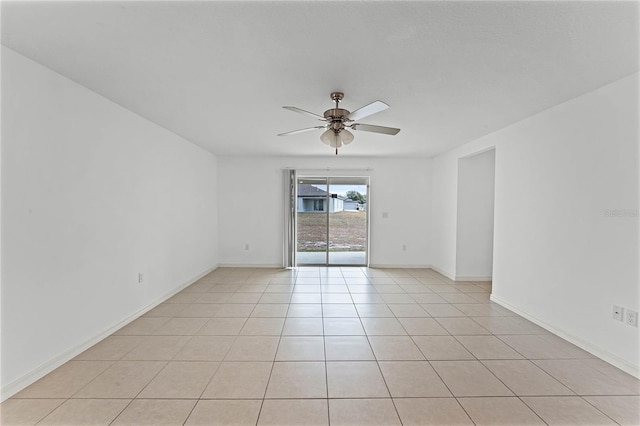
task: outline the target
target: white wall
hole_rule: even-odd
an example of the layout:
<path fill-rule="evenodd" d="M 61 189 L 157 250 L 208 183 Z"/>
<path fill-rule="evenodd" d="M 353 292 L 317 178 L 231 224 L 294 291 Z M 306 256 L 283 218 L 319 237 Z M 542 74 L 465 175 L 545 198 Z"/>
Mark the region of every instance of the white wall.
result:
<path fill-rule="evenodd" d="M 434 250 L 433 265 L 448 272 L 455 271 L 455 228 L 451 225 L 456 213 L 455 185 L 448 180 L 454 179 L 458 158 L 492 147 L 496 147 L 493 295 L 494 299 L 628 371 L 638 375 L 639 335 L 637 328 L 612 320 L 611 310 L 614 303 L 639 311 L 639 220 L 637 212 L 639 202 L 638 127 L 638 73 L 555 107 L 433 159 L 434 209 L 432 234 L 443 251 Z M 606 210 L 629 210 L 625 217 L 607 217 Z"/>
<path fill-rule="evenodd" d="M 281 266 L 283 241 L 283 168 L 295 168 L 308 175 L 361 176 L 370 176 L 370 202 L 368 206 L 371 230 L 370 251 L 370 264 L 375 265 L 416 266 L 429 266 L 429 228 L 431 208 L 428 194 L 430 190 L 430 159 L 369 159 L 334 156 L 329 150 L 326 157 L 316 158 L 282 157 L 219 157 L 218 197 L 226 202 L 219 205 L 219 218 L 220 264 L 226 265 Z M 381 217 L 383 212 L 388 213 L 388 218 Z M 245 244 L 249 244 L 249 250 L 245 250 Z M 406 251 L 401 250 L 406 244 Z M 327 172 L 327 168 L 335 169 Z"/>
<path fill-rule="evenodd" d="M 457 172 L 458 158 L 455 153 L 449 152 L 432 159 L 432 183 L 431 192 L 432 221 L 429 225 L 430 229 L 430 236 L 432 241 L 430 257 L 433 268 L 451 279 L 455 279 L 457 212 Z"/>
<path fill-rule="evenodd" d="M 77 84 L 3 47 L 2 59 L 2 396 L 6 397 L 73 355 L 97 337 L 170 294 L 217 264 L 217 161 L 215 156 Z M 137 272 L 145 272 L 145 283 L 137 284 Z"/>
<path fill-rule="evenodd" d="M 466 144 L 460 147 L 442 154 L 431 159 L 431 187 L 430 194 L 432 210 L 431 214 L 432 220 L 429 225 L 430 237 L 432 241 L 430 257 L 433 268 L 454 281 L 456 277 L 457 243 L 458 219 L 458 195 L 459 161 L 464 158 L 491 150 L 495 146 L 489 141 L 481 139 Z"/>
<path fill-rule="evenodd" d="M 482 153 L 458 159 L 457 220 L 456 243 L 456 280 L 490 280 L 492 276 L 493 258 L 494 208 L 495 150 L 493 149 Z"/>

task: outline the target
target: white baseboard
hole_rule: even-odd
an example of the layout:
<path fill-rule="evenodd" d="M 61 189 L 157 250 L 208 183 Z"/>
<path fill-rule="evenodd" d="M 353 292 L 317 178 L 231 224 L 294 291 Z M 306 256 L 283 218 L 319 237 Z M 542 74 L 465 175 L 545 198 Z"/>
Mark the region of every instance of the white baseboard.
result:
<path fill-rule="evenodd" d="M 283 265 L 280 263 L 276 264 L 219 264 L 218 267 L 221 268 L 271 268 L 284 269 Z"/>
<path fill-rule="evenodd" d="M 458 276 L 445 271 L 435 266 L 431 266 L 431 269 L 443 275 L 453 281 L 492 281 L 492 277 L 486 276 Z"/>
<path fill-rule="evenodd" d="M 492 277 L 480 276 L 453 276 L 438 268 L 427 264 L 374 264 L 369 265 L 370 268 L 408 269 L 431 269 L 443 275 L 453 281 L 483 281 L 485 282 L 492 281 Z M 283 269 L 284 267 L 280 264 L 219 264 L 218 267 L 223 268 L 274 268 Z M 308 267 L 313 265 L 304 265 Z"/>
<path fill-rule="evenodd" d="M 492 281 L 492 277 L 482 276 L 456 276 L 454 281 L 482 281 L 480 282 Z"/>
<path fill-rule="evenodd" d="M 455 275 L 449 273 L 437 267 L 433 266 L 430 268 L 451 280 L 455 281 L 456 279 Z"/>
<path fill-rule="evenodd" d="M 592 344 L 565 331 L 547 323 L 499 298 L 491 294 L 490 300 L 514 312 L 539 326 L 573 344 L 614 366 L 637 378 L 640 378 L 640 370 L 638 365 L 631 364 L 606 350 Z"/>
<path fill-rule="evenodd" d="M 432 265 L 416 265 L 396 264 L 370 264 L 369 267 L 372 268 L 380 268 L 399 269 L 397 268 L 404 269 L 432 269 Z"/>
<path fill-rule="evenodd" d="M 156 300 L 99 333 L 92 338 L 67 350 L 53 358 L 43 363 L 28 373 L 6 385 L 0 389 L 0 402 L 9 398 L 54 370 L 96 344 L 112 334 L 116 331 L 138 318 L 211 272 L 219 267 L 215 265 L 196 276 L 188 280 Z"/>
<path fill-rule="evenodd" d="M 219 264 L 218 267 L 221 268 L 272 268 L 285 269 L 282 264 Z M 369 267 L 372 268 L 389 268 L 420 269 L 428 269 L 432 268 L 431 265 L 415 265 L 393 264 L 370 264 Z M 306 266 L 315 266 L 313 265 L 303 265 Z M 325 265 L 316 265 L 320 267 Z M 341 265 L 336 265 L 334 266 L 338 267 Z"/>

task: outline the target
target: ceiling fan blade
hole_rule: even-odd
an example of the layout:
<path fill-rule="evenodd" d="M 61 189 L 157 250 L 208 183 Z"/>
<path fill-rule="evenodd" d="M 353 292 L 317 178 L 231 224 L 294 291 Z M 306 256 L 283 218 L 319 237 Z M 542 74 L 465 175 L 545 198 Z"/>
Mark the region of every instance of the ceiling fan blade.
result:
<path fill-rule="evenodd" d="M 372 132 L 390 135 L 396 135 L 401 129 L 382 126 L 354 123 L 351 127 L 355 130 Z"/>
<path fill-rule="evenodd" d="M 283 106 L 283 108 L 291 111 L 296 112 L 307 115 L 309 115 L 321 120 L 325 120 L 325 118 L 324 117 L 314 113 L 295 107 L 291 106 Z"/>
<path fill-rule="evenodd" d="M 347 115 L 347 119 L 352 121 L 356 121 L 363 118 L 374 114 L 389 108 L 389 105 L 383 102 L 378 100 L 362 107 L 354 111 Z"/>
<path fill-rule="evenodd" d="M 313 127 L 302 129 L 297 130 L 283 133 L 276 135 L 279 136 L 285 136 L 292 135 L 305 132 L 314 130 L 319 129 L 323 129 L 327 127 L 325 126 L 316 126 L 314 127 Z"/>

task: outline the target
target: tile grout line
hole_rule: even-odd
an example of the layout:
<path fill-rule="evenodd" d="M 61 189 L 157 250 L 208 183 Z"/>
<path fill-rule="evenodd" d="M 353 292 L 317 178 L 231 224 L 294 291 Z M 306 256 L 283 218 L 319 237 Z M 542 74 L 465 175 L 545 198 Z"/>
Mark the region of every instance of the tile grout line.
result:
<path fill-rule="evenodd" d="M 377 356 L 371 344 L 370 337 L 365 328 L 361 318 L 358 313 L 358 318 L 362 327 L 370 349 L 372 353 L 377 367 L 386 389 L 388 393 L 396 414 L 398 420 L 402 425 L 402 419 L 399 412 L 395 402 L 392 394 L 390 390 L 386 379 L 383 373 Z M 388 305 L 385 300 L 385 304 L 389 310 Z"/>
<path fill-rule="evenodd" d="M 520 335 L 527 336 L 545 336 L 533 330 L 520 329 L 520 331 L 530 331 L 526 333 L 505 334 L 495 335 L 492 329 L 488 329 L 489 334 L 484 336 L 494 337 L 511 349 L 520 356 L 523 356 L 522 361 L 528 361 L 534 365 L 537 369 L 541 370 L 543 374 L 556 381 L 570 390 L 574 394 L 570 395 L 553 396 L 555 395 L 517 395 L 499 378 L 496 375 L 491 369 L 489 369 L 485 363 L 487 361 L 491 361 L 491 359 L 480 359 L 475 353 L 471 353 L 474 362 L 477 362 L 490 372 L 491 375 L 507 389 L 514 394 L 513 397 L 517 398 L 530 410 L 533 411 L 536 416 L 540 418 L 540 415 L 521 398 L 526 397 L 558 397 L 573 398 L 577 397 L 584 401 L 588 406 L 596 409 L 596 411 L 601 413 L 608 418 L 612 418 L 585 399 L 587 395 L 576 395 L 573 389 L 569 388 L 561 381 L 545 370 L 534 362 L 538 358 L 529 358 L 525 357 L 514 347 L 501 337 L 514 335 L 516 336 Z M 239 331 L 235 334 L 233 342 L 223 357 L 223 361 L 220 362 L 216 368 L 204 389 L 200 394 L 200 396 L 185 419 L 185 423 L 197 405 L 197 401 L 200 401 L 204 392 L 211 382 L 211 381 L 224 361 L 230 349 L 240 336 L 241 331 L 245 327 L 247 322 L 260 303 L 268 288 L 270 281 L 266 283 L 262 282 L 259 275 L 254 278 L 248 278 L 245 272 L 244 282 L 244 284 L 238 278 L 234 278 L 233 274 L 231 274 L 227 277 L 228 283 L 222 285 L 239 285 L 233 292 L 235 294 L 245 293 L 246 294 L 256 293 L 257 286 L 251 291 L 245 292 L 241 292 L 242 285 L 260 285 L 264 283 L 265 287 L 260 293 L 260 297 L 257 302 L 254 303 L 251 312 L 245 317 L 242 326 Z M 455 318 L 464 318 L 469 319 L 479 326 L 485 328 L 487 328 L 475 318 L 518 318 L 516 315 L 511 316 L 509 315 L 499 315 L 501 313 L 493 311 L 498 315 L 494 315 L 490 313 L 491 309 L 490 303 L 480 300 L 480 296 L 473 297 L 470 293 L 477 294 L 487 293 L 486 289 L 482 289 L 482 287 L 476 286 L 482 290 L 482 292 L 461 292 L 457 289 L 460 294 L 471 297 L 471 298 L 479 301 L 476 303 L 467 302 L 461 303 L 453 303 L 446 299 L 446 302 L 441 305 L 451 306 L 457 309 L 456 305 L 469 304 L 481 306 L 489 306 L 488 311 L 483 311 L 484 308 L 473 309 L 470 311 L 463 311 L 461 316 Z M 321 302 L 320 300 L 321 308 L 322 331 L 323 339 L 324 360 L 325 370 L 325 385 L 327 389 L 327 413 L 330 422 L 330 410 L 328 402 L 329 398 L 328 397 L 329 388 L 328 383 L 328 370 L 327 349 L 326 334 L 325 336 L 324 310 L 325 300 L 323 296 L 326 294 L 331 294 L 333 289 L 328 288 L 326 293 L 324 290 L 323 285 L 332 285 L 328 283 L 331 282 L 330 277 L 325 277 L 321 276 L 320 288 L 319 293 L 320 291 Z M 56 407 L 55 407 L 42 417 L 41 421 L 48 416 L 66 402 L 72 399 L 87 399 L 85 398 L 74 398 L 75 395 L 83 389 L 88 386 L 110 369 L 138 347 L 151 336 L 155 336 L 155 331 L 150 333 L 147 335 L 139 335 L 139 337 L 143 337 L 143 339 L 131 348 L 126 351 L 118 360 L 107 360 L 109 361 L 113 361 L 106 369 L 94 377 L 70 397 L 65 399 Z M 398 408 L 395 404 L 395 402 L 385 378 L 380 365 L 380 360 L 373 350 L 369 335 L 364 328 L 363 318 L 360 314 L 355 305 L 354 297 L 348 284 L 346 284 L 346 278 L 343 273 L 343 278 L 345 281 L 346 290 L 348 293 L 351 300 L 351 304 L 354 308 L 360 324 L 364 331 L 364 335 L 367 339 L 368 344 L 383 380 L 387 389 L 387 391 L 396 411 L 397 416 L 400 420 Z M 128 409 L 131 404 L 150 384 L 154 380 L 163 372 L 172 361 L 176 361 L 176 356 L 189 342 L 193 340 L 199 331 L 207 323 L 205 323 L 193 334 L 187 335 L 190 337 L 173 356 L 173 357 L 162 366 L 160 370 L 133 398 L 114 398 L 117 399 L 129 399 L 129 401 L 125 407 L 115 416 L 112 422 L 116 421 L 119 416 L 126 410 Z M 263 405 L 266 398 L 266 391 L 271 378 L 271 374 L 275 365 L 275 358 L 278 352 L 280 344 L 284 335 L 284 326 L 288 317 L 287 315 L 291 306 L 291 302 L 296 284 L 295 284 L 291 291 L 291 292 L 286 293 L 290 295 L 286 313 L 285 314 L 283 326 L 280 331 L 278 342 L 276 346 L 276 353 L 273 360 L 269 377 L 261 403 L 261 405 L 256 422 L 259 420 Z M 463 411 L 469 416 L 467 412 L 461 404 L 459 400 L 461 398 L 503 398 L 500 396 L 484 396 L 480 395 L 472 397 L 457 397 L 451 393 L 449 387 L 435 370 L 432 365 L 431 362 L 417 345 L 414 339 L 415 336 L 408 333 L 406 333 L 410 338 L 411 342 L 417 347 L 419 351 L 424 357 L 439 378 L 451 394 Z M 402 292 L 394 293 L 378 293 L 376 285 L 372 283 L 370 277 L 365 274 L 365 277 L 370 281 L 369 285 L 378 295 L 391 294 L 403 294 L 407 295 L 419 306 L 426 311 L 427 317 L 423 317 L 434 319 L 436 323 L 440 324 L 437 320 L 438 318 L 433 316 L 414 298 L 413 293 L 408 293 L 406 288 L 402 287 L 402 285 L 413 285 L 411 284 L 393 284 L 399 286 L 402 290 Z M 390 310 L 388 300 L 394 300 L 394 297 L 387 298 L 381 297 L 383 301 L 384 306 L 391 311 L 394 319 L 399 322 L 402 328 L 405 332 L 407 331 L 406 326 L 399 320 L 403 318 L 424 318 L 422 317 L 399 317 L 395 310 Z M 453 337 L 453 340 L 464 348 L 466 348 L 464 344 L 460 341 L 459 337 L 468 335 L 460 334 L 453 335 L 445 328 L 448 337 Z M 413 276 L 420 284 L 427 289 L 429 288 L 425 283 L 421 281 L 419 276 Z M 487 312 L 487 315 L 483 316 L 471 316 L 470 313 L 475 313 Z M 387 397 L 383 398 L 335 398 L 338 399 L 387 399 Z M 563 360 L 583 360 L 588 358 L 581 358 L 579 357 L 575 358 L 559 358 Z M 182 318 L 179 312 L 177 315 L 171 316 L 168 322 L 176 318 Z M 442 292 L 437 293 L 431 290 L 431 293 L 441 297 Z M 447 285 L 451 286 L 453 284 L 443 281 L 442 280 L 442 285 Z M 406 277 L 402 274 L 397 277 L 404 278 L 400 281 L 405 281 Z M 326 284 L 322 284 L 322 280 L 329 278 Z M 188 399 L 192 398 L 171 398 L 175 400 Z M 193 305 L 194 301 L 190 303 L 185 303 L 185 305 Z M 516 331 L 521 325 L 517 322 Z M 198 300 L 202 297 L 201 293 L 196 293 L 201 295 L 195 300 Z M 314 399 L 316 398 L 304 398 L 305 400 Z M 275 274 L 273 274 L 270 279 L 274 279 Z M 182 312 L 186 307 L 186 306 L 179 311 Z M 548 358 L 551 360 L 556 360 L 556 358 Z M 221 281 L 226 281 L 223 279 L 217 278 Z M 392 290 L 390 287 L 385 290 Z M 222 305 L 228 304 L 225 301 Z M 120 336 L 130 336 L 128 335 L 117 335 Z M 409 398 L 419 398 L 417 397 L 406 397 Z M 471 285 L 476 285 L 472 281 Z M 209 319 L 215 318 L 213 315 Z M 378 285 L 387 285 L 386 283 Z M 435 283 L 432 285 L 441 285 Z M 452 299 L 456 301 L 461 299 Z M 187 363 L 192 361 L 183 361 Z M 606 396 L 615 396 L 610 394 Z M 277 400 L 282 398 L 273 398 Z M 412 302 L 403 302 L 406 303 L 414 303 Z M 255 317 L 259 319 L 263 317 Z M 162 324 L 159 328 L 163 328 Z M 257 275 L 254 273 L 248 273 L 251 274 Z M 389 276 L 390 280 L 393 277 Z M 248 282 L 252 280 L 255 282 Z M 117 334 L 113 333 L 112 336 Z M 279 275 L 278 278 L 282 278 Z M 309 278 L 308 276 L 303 278 Z M 354 276 L 349 278 L 355 278 Z M 344 292 L 339 294 L 345 294 Z M 469 307 L 470 310 L 473 307 Z M 469 335 L 473 337 L 473 334 Z M 542 358 L 544 361 L 546 358 Z M 592 357 L 587 359 L 593 359 Z M 396 361 L 402 361 L 401 359 Z M 286 397 L 281 399 L 287 399 Z M 505 397 L 508 398 L 513 398 L 511 397 Z M 506 360 L 511 360 L 510 358 Z M 191 360 L 195 362 L 196 360 Z"/>
<path fill-rule="evenodd" d="M 442 383 L 447 389 L 448 391 L 455 400 L 460 407 L 465 413 L 471 422 L 475 424 L 475 423 L 471 417 L 460 403 L 451 390 L 447 384 L 433 366 L 430 361 L 422 351 L 415 341 L 414 336 L 407 332 L 406 328 L 395 314 L 395 312 L 391 311 L 409 337 L 411 341 L 417 348 L 424 358 L 430 367 L 438 377 Z M 428 318 L 432 318 L 444 329 L 448 336 L 455 338 L 453 335 L 428 312 L 423 308 L 429 316 Z M 415 301 L 412 295 L 409 296 Z M 435 291 L 431 293 L 436 294 Z M 421 307 L 423 306 L 418 303 Z M 394 404 L 395 407 L 395 401 Z"/>
<path fill-rule="evenodd" d="M 325 380 L 327 408 L 327 425 L 331 426 L 331 416 L 329 396 L 328 370 L 327 358 L 326 341 L 326 336 L 324 318 L 324 311 L 323 309 L 322 324 L 322 330 L 324 353 L 325 376 Z M 340 268 L 340 273 L 342 274 L 342 270 Z M 345 279 L 342 275 L 343 281 Z M 345 285 L 346 287 L 346 280 Z"/>
<path fill-rule="evenodd" d="M 621 424 L 612 418 L 612 417 L 605 413 L 589 401 L 582 395 L 578 395 L 578 397 L 584 401 L 589 405 L 608 418 L 612 421 L 617 424 Z"/>
<path fill-rule="evenodd" d="M 281 341 L 282 341 L 282 334 L 284 331 L 284 326 L 286 322 L 287 315 L 289 311 L 291 304 L 287 305 L 287 310 L 285 313 L 285 321 L 283 321 L 283 325 L 278 338 L 278 342 L 276 346 L 276 349 L 274 353 L 271 367 L 268 378 L 266 382 L 265 388 L 256 419 L 256 425 L 258 424 L 262 411 L 271 379 L 274 367 L 275 367 L 276 359 Z M 295 284 L 294 287 L 295 290 Z"/>
<path fill-rule="evenodd" d="M 218 365 L 201 392 L 195 403 L 185 418 L 183 425 L 186 423 L 193 413 L 198 404 L 202 399 L 202 397 L 213 380 L 216 374 L 222 365 L 227 355 L 237 340 L 240 335 L 241 330 L 245 326 L 247 318 L 244 322 L 237 335 L 233 336 L 234 337 L 233 341 L 222 357 L 222 360 L 218 364 Z M 213 283 L 211 289 L 213 289 L 217 283 Z M 237 294 L 240 287 L 233 293 Z M 204 327 L 204 323 L 203 325 L 198 331 L 198 332 Z M 214 315 L 210 319 L 216 318 Z M 220 337 L 218 336 L 212 335 L 215 337 Z"/>

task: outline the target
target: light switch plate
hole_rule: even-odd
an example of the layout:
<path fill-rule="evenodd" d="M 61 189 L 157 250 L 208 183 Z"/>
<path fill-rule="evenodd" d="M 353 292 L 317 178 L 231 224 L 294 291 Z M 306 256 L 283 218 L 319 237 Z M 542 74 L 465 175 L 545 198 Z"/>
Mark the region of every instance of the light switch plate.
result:
<path fill-rule="evenodd" d="M 613 305 L 612 315 L 613 319 L 620 321 L 623 321 L 623 309 L 622 307 L 617 305 Z"/>

